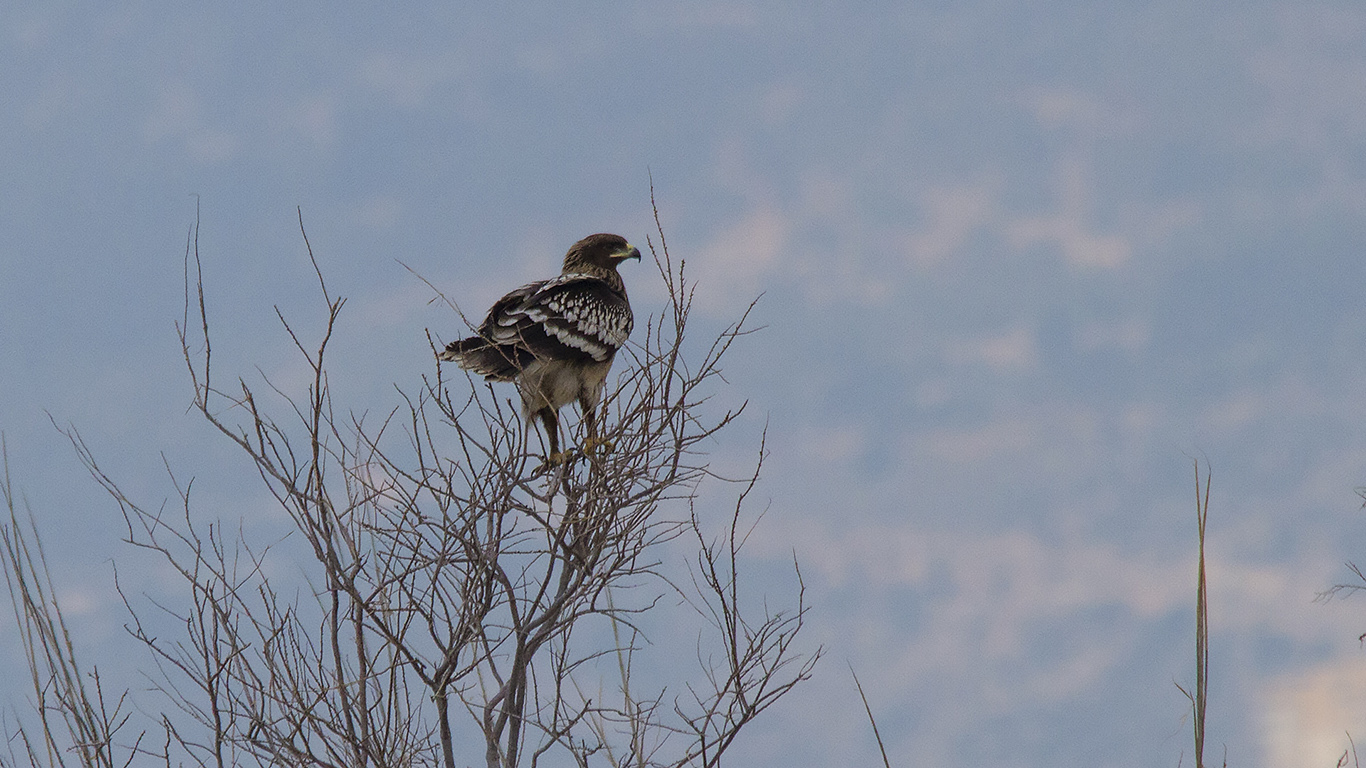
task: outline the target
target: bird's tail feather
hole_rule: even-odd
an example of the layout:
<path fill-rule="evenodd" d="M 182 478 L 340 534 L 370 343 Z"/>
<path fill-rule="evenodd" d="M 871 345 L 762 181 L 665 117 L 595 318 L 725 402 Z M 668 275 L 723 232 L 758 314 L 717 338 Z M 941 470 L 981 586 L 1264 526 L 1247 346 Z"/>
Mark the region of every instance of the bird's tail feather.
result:
<path fill-rule="evenodd" d="M 532 360 L 529 352 L 510 345 L 496 345 L 481 337 L 475 336 L 452 342 L 437 356 L 441 360 L 455 362 L 462 368 L 494 380 L 511 380 Z"/>

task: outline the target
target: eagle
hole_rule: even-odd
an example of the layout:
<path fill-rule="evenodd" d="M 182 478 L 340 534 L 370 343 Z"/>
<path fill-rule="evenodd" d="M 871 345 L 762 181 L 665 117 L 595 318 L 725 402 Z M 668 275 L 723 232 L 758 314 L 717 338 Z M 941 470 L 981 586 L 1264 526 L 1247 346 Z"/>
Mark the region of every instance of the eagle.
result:
<path fill-rule="evenodd" d="M 452 362 L 491 381 L 511 381 L 516 384 L 527 424 L 539 416 L 550 445 L 549 464 L 562 464 L 568 456 L 559 451 L 558 412 L 561 407 L 577 399 L 589 434 L 583 450 L 588 453 L 607 442 L 598 437 L 594 413 L 615 354 L 624 345 L 633 327 L 633 314 L 617 265 L 628 259 L 640 260 L 640 251 L 617 234 L 598 233 L 579 240 L 565 254 L 561 275 L 517 288 L 496 301 L 473 336 L 449 343 L 438 355 L 439 360 Z"/>

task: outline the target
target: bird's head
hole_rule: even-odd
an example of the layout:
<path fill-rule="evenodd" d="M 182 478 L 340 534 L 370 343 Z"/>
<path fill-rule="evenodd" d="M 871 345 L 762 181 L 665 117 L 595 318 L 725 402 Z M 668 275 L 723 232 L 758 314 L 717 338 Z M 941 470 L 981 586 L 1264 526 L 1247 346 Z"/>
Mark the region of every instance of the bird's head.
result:
<path fill-rule="evenodd" d="M 639 249 L 633 246 L 622 237 L 614 234 L 598 233 L 587 237 L 574 244 L 566 254 L 564 265 L 566 272 L 581 267 L 593 267 L 614 270 L 619 263 L 628 259 L 640 260 L 641 256 Z"/>

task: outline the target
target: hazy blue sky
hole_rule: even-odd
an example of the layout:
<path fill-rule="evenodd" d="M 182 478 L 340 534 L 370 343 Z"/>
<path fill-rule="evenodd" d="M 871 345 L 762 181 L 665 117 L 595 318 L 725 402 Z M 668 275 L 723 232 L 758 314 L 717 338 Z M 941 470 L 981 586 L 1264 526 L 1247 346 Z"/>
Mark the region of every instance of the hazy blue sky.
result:
<path fill-rule="evenodd" d="M 0 415 L 15 479 L 36 512 L 90 660 L 126 664 L 110 563 L 137 559 L 117 543 L 122 523 L 48 420 L 75 425 L 132 493 L 165 494 L 160 454 L 207 479 L 206 513 L 244 514 L 224 476 L 251 479 L 250 470 L 194 417 L 173 327 L 181 312 L 181 261 L 198 194 L 203 218 L 200 239 L 224 371 L 289 376 L 297 367 L 270 307 L 313 318 L 320 307 L 297 228 L 296 205 L 334 290 L 348 297 L 336 388 L 359 407 L 388 410 L 394 388 L 431 368 L 424 328 L 450 338 L 458 325 L 400 260 L 477 311 L 507 288 L 554 272 L 567 245 L 603 229 L 642 243 L 651 232 L 650 175 L 672 251 L 694 265 L 703 326 L 729 321 L 758 293 L 760 332 L 735 351 L 727 396 L 751 400 L 752 416 L 716 450 L 721 463 L 748 457 L 767 418 L 772 454 L 761 493 L 772 502 L 746 566 L 774 583 L 794 549 L 803 563 L 812 602 L 812 637 L 829 648 L 816 677 L 751 732 L 738 765 L 870 766 L 877 755 L 845 663 L 859 669 L 896 765 L 1025 766 L 1191 764 L 1185 701 L 1172 683 L 1193 680 L 1194 456 L 1214 466 L 1210 536 L 1213 648 L 1211 752 L 1238 766 L 1333 766 L 1351 732 L 1366 737 L 1366 601 L 1312 602 L 1366 555 L 1366 526 L 1354 488 L 1366 480 L 1366 12 L 1355 2 L 948 3 L 534 3 L 515 11 L 413 3 L 386 10 L 365 4 L 5 3 L 0 22 Z M 658 308 L 662 290 L 650 269 L 624 268 L 638 312 Z M 0 618 L 0 659 L 19 660 L 12 623 Z M 0 674 L 0 703 L 22 701 L 20 682 Z"/>

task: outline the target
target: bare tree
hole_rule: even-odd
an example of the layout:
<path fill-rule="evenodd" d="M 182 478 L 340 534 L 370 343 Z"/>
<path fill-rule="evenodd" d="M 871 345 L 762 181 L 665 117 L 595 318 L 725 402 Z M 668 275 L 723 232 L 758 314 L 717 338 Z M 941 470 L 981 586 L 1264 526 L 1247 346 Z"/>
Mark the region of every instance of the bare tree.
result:
<path fill-rule="evenodd" d="M 128 765 L 140 746 L 141 738 L 120 748 L 114 740 L 127 723 L 126 695 L 112 702 L 106 699 L 97 668 L 87 673 L 77 659 L 74 642 L 52 590 L 52 581 L 31 513 L 21 520 L 10 476 L 7 450 L 0 438 L 0 457 L 3 468 L 0 490 L 9 519 L 0 521 L 0 561 L 24 649 L 38 722 L 35 728 L 21 728 L 7 737 L 8 756 L 0 752 L 0 766 L 28 764 L 64 767 L 68 763 L 103 768 Z"/>
<path fill-rule="evenodd" d="M 738 572 L 740 550 L 755 521 L 744 511 L 765 457 L 762 440 L 752 473 L 728 482 L 709 469 L 704 449 L 740 412 L 709 413 L 725 354 L 747 332 L 748 313 L 709 342 L 696 346 L 686 335 L 694 289 L 662 238 L 649 244 L 669 301 L 618 360 L 621 371 L 604 394 L 598 418 L 613 448 L 551 467 L 542 462 L 513 404 L 481 381 L 446 379 L 440 367 L 401 394 L 401 404 L 375 420 L 335 403 L 329 386 L 328 349 L 346 301 L 332 294 L 308 246 L 327 314 L 320 338 L 309 343 L 278 308 L 279 321 L 311 374 L 301 391 L 236 377 L 225 387 L 215 370 L 195 223 L 186 247 L 186 314 L 179 331 L 197 411 L 245 454 L 291 522 L 296 540 L 265 548 L 194 511 L 191 482 L 176 482 L 176 510 L 144 507 L 124 493 L 74 429 L 68 433 L 86 467 L 120 505 L 131 544 L 159 555 L 179 577 L 189 599 L 169 612 L 184 632 L 170 639 L 148 628 L 146 601 L 124 593 L 134 635 L 159 665 L 155 684 L 174 704 L 161 719 L 156 749 L 136 742 L 130 749 L 165 763 L 358 766 L 467 765 L 480 760 L 490 768 L 528 765 L 716 766 L 747 724 L 809 675 L 821 651 L 795 647 L 807 608 L 795 560 L 794 606 L 781 612 L 746 592 Z M 649 633 L 668 613 L 696 633 L 698 674 L 673 684 L 640 681 Z M 720 523 L 706 523 L 696 504 L 700 486 L 709 481 L 737 483 L 735 504 Z M 281 548 L 299 549 L 308 594 L 280 587 Z M 33 610 L 40 617 L 58 615 L 50 602 Z"/>

